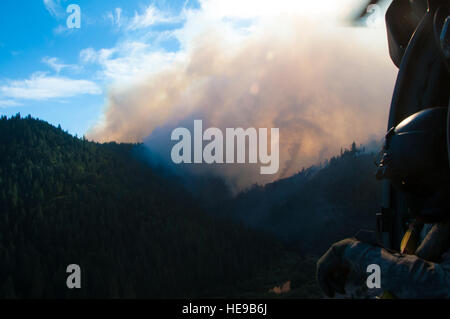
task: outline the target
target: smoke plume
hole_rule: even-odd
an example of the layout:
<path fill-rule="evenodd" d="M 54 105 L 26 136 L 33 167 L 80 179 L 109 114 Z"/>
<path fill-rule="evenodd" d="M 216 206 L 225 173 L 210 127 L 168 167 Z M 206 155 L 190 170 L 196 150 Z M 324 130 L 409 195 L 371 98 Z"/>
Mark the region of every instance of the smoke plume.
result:
<path fill-rule="evenodd" d="M 294 15 L 285 15 L 257 27 L 237 34 L 228 28 L 209 26 L 199 31 L 184 44 L 183 56 L 164 68 L 131 85 L 121 88 L 115 87 L 110 90 L 105 108 L 103 121 L 89 132 L 88 137 L 100 141 L 143 142 L 154 152 L 170 162 L 170 149 L 175 143 L 170 140 L 170 131 L 178 126 L 191 127 L 194 119 L 203 119 L 203 127 L 266 128 L 276 127 L 280 129 L 280 169 L 277 175 L 265 176 L 259 174 L 259 165 L 247 166 L 219 165 L 211 167 L 192 165 L 192 171 L 212 171 L 227 178 L 231 183 L 240 188 L 256 183 L 264 183 L 292 175 L 302 168 L 319 162 L 338 153 L 342 147 L 348 146 L 353 141 L 364 144 L 382 136 L 385 132 L 389 105 L 395 78 L 395 69 L 389 59 L 384 30 L 342 27 L 338 27 L 312 20 L 302 19 Z"/>

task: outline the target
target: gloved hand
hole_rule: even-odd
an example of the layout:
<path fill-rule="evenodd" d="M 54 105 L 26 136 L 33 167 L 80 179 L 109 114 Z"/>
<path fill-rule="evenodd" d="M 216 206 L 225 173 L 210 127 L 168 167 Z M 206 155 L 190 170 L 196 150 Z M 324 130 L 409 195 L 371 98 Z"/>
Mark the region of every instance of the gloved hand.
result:
<path fill-rule="evenodd" d="M 333 244 L 330 248 L 317 262 L 317 272 L 316 274 L 318 283 L 323 292 L 329 297 L 334 297 L 335 293 L 345 294 L 345 286 L 348 275 L 350 271 L 350 264 L 344 260 L 343 256 L 346 249 L 358 240 L 352 238 L 348 238 Z"/>

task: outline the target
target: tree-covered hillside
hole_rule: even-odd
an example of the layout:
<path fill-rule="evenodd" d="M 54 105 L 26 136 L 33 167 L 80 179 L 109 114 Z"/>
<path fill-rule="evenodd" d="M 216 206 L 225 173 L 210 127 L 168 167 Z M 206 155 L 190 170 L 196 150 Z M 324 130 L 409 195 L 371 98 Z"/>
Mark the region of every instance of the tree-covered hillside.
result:
<path fill-rule="evenodd" d="M 334 242 L 344 238 L 354 236 L 360 229 L 375 230 L 375 216 L 380 206 L 381 198 L 381 183 L 375 179 L 375 154 L 365 152 L 363 148 L 359 149 L 353 142 L 351 149 L 343 150 L 340 155 L 332 158 L 320 167 L 313 167 L 306 169 L 291 177 L 263 186 L 256 186 L 240 194 L 225 205 L 227 211 L 233 212 L 234 217 L 255 228 L 267 230 L 282 240 L 291 244 L 301 253 L 320 255 Z"/>
<path fill-rule="evenodd" d="M 148 166 L 131 156 L 133 145 L 115 144 L 99 144 L 73 137 L 61 129 L 30 117 L 22 118 L 18 115 L 9 119 L 3 116 L 0 120 L 0 297 L 38 298 L 43 297 L 194 297 L 248 278 L 279 258 L 280 246 L 271 238 L 224 220 L 219 220 L 206 213 L 181 186 L 160 176 Z M 70 264 L 80 264 L 82 272 L 82 289 L 69 290 L 66 286 L 66 267 Z"/>
<path fill-rule="evenodd" d="M 0 119 L 0 297 L 18 298 L 117 297 L 279 297 L 270 290 L 289 281 L 292 290 L 280 297 L 321 297 L 315 281 L 315 260 L 334 241 L 354 235 L 360 228 L 373 229 L 380 199 L 381 187 L 374 177 L 374 155 L 357 148 L 355 144 L 323 165 L 306 169 L 291 177 L 263 186 L 256 186 L 233 197 L 224 180 L 213 176 L 179 176 L 167 173 L 164 167 L 152 167 L 142 153 L 142 145 L 108 143 L 100 144 L 77 138 L 42 121 L 18 116 Z M 66 286 L 66 267 L 70 264 L 80 264 L 82 272 L 82 289 L 69 290 Z"/>

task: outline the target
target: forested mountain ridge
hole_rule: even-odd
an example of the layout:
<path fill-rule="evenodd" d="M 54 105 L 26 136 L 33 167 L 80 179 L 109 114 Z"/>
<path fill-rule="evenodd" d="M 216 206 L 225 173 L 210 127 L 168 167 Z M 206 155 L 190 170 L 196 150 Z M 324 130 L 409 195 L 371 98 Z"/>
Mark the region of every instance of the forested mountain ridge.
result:
<path fill-rule="evenodd" d="M 366 152 L 363 147 L 358 148 L 354 142 L 349 149 L 344 149 L 340 155 L 333 157 L 321 165 L 304 169 L 294 176 L 263 186 L 256 186 L 238 195 L 225 206 L 227 211 L 231 211 L 235 217 L 254 228 L 261 229 L 271 232 L 280 239 L 293 245 L 298 251 L 309 254 L 321 255 L 334 241 L 355 235 L 360 229 L 375 230 L 376 214 L 380 208 L 381 196 L 381 183 L 375 179 L 375 153 Z"/>
<path fill-rule="evenodd" d="M 355 145 L 323 164 L 305 169 L 290 177 L 264 186 L 255 186 L 234 197 L 223 179 L 213 176 L 182 176 L 167 173 L 163 167 L 152 167 L 142 152 L 143 145 L 110 143 L 100 144 L 75 137 L 43 121 L 18 115 L 11 118 L 0 117 L 0 298 L 64 298 L 79 297 L 110 298 L 215 297 L 275 297 L 271 288 L 291 281 L 291 290 L 284 297 L 321 297 L 315 281 L 315 260 L 334 241 L 354 235 L 360 228 L 373 229 L 381 193 L 381 186 L 374 177 L 374 154 L 366 152 Z M 69 290 L 66 286 L 66 267 L 70 264 L 80 264 L 82 272 L 82 289 Z"/>
<path fill-rule="evenodd" d="M 42 121 L 18 115 L 11 118 L 1 117 L 0 125 L 0 297 L 19 298 L 110 297 L 194 297 L 252 276 L 264 267 L 280 260 L 281 247 L 273 238 L 224 220 L 220 220 L 208 215 L 183 187 L 161 177 L 147 165 L 137 160 L 131 155 L 134 144 L 100 144 L 73 137 L 62 130 Z M 82 289 L 69 290 L 66 286 L 66 266 L 73 263 L 81 265 L 82 274 Z"/>

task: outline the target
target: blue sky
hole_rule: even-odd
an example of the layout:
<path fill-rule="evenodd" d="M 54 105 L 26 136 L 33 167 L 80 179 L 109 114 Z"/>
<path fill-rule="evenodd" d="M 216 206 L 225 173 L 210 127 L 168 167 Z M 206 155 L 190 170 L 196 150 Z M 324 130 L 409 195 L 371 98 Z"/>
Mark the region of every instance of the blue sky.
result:
<path fill-rule="evenodd" d="M 157 58 L 165 59 L 173 52 L 180 50 L 180 43 L 172 33 L 184 25 L 183 11 L 196 8 L 200 5 L 194 0 L 149 1 L 137 0 L 120 1 L 116 0 L 98 1 L 76 0 L 35 0 L 23 2 L 11 0 L 4 0 L 0 12 L 1 27 L 0 32 L 0 114 L 10 116 L 19 112 L 23 115 L 30 114 L 56 125 L 60 124 L 66 130 L 73 134 L 82 135 L 100 119 L 109 86 L 119 78 L 135 75 L 130 69 L 141 67 L 132 63 L 145 62 L 141 57 L 155 56 L 155 63 L 159 63 Z M 81 10 L 81 28 L 68 29 L 66 21 L 70 14 L 65 9 L 71 4 L 78 4 Z"/>

